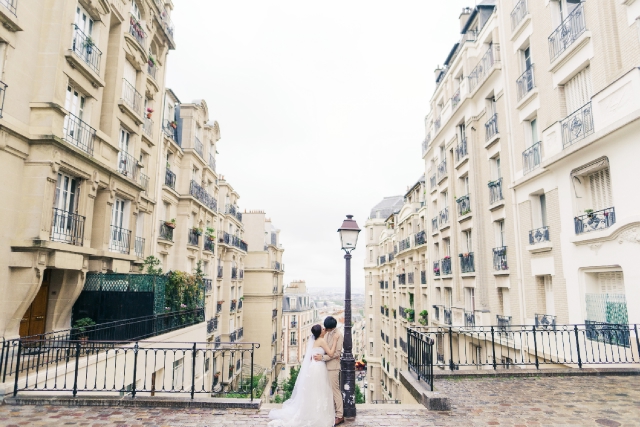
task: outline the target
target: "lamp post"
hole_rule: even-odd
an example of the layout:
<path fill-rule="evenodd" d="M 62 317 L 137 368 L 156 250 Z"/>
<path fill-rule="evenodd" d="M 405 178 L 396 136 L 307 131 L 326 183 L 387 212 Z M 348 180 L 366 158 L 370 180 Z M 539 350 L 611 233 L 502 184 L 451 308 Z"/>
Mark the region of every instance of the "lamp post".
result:
<path fill-rule="evenodd" d="M 356 415 L 355 398 L 355 361 L 352 351 L 351 298 L 351 253 L 355 248 L 360 230 L 352 215 L 348 215 L 339 230 L 342 248 L 345 252 L 346 267 L 345 298 L 344 343 L 341 358 L 341 389 L 343 397 L 343 409 L 344 417 L 353 419 Z"/>

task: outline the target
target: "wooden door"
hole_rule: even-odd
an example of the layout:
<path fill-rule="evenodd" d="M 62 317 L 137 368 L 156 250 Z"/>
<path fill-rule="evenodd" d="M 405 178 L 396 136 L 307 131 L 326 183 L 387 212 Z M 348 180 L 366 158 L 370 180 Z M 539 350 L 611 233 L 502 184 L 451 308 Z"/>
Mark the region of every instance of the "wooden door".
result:
<path fill-rule="evenodd" d="M 50 270 L 45 270 L 42 284 L 35 298 L 30 306 L 25 313 L 21 321 L 19 333 L 21 337 L 44 334 L 46 325 L 46 318 L 48 302 L 48 296 L 50 276 Z"/>

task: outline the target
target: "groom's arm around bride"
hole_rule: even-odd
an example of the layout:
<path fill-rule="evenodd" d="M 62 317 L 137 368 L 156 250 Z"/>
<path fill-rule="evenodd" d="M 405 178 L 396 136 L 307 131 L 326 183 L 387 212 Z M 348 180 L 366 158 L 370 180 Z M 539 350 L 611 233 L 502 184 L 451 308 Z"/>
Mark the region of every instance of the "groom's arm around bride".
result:
<path fill-rule="evenodd" d="M 337 346 L 332 356 L 324 355 L 321 359 L 326 362 L 326 364 L 333 393 L 334 403 L 336 415 L 336 424 L 343 423 L 343 405 L 342 394 L 340 388 L 339 373 L 340 375 L 340 359 L 343 347 L 343 336 L 336 328 L 337 322 L 331 315 L 324 320 L 324 325 L 328 332 L 325 338 L 328 343 L 333 343 L 337 337 Z"/>

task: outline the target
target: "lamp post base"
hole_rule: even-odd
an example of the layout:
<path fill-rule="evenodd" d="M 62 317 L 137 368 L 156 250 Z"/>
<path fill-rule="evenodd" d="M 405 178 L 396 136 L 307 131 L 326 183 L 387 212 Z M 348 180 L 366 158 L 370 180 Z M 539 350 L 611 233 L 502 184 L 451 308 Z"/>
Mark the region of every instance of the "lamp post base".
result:
<path fill-rule="evenodd" d="M 355 359 L 351 353 L 343 353 L 341 360 L 341 391 L 343 398 L 343 416 L 346 418 L 356 418 L 355 395 L 355 388 L 356 384 L 355 379 Z"/>

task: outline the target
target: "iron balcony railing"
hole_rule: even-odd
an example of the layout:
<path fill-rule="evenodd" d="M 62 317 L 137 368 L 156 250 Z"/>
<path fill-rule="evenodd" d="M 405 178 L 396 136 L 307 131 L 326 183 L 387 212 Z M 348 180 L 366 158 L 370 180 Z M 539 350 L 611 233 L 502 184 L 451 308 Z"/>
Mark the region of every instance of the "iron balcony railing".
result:
<path fill-rule="evenodd" d="M 110 251 L 125 254 L 130 254 L 130 249 L 131 231 L 117 226 L 111 225 L 111 231 L 109 249 Z"/>
<path fill-rule="evenodd" d="M 535 314 L 535 327 L 542 329 L 550 329 L 555 330 L 556 326 L 556 316 L 552 315 L 544 314 Z"/>
<path fill-rule="evenodd" d="M 459 255 L 460 261 L 461 273 L 468 273 L 475 272 L 474 255 L 473 251 L 468 253 L 460 254 Z"/>
<path fill-rule="evenodd" d="M 433 268 L 434 276 L 439 277 L 440 275 L 440 263 L 439 261 L 435 261 L 433 264 Z"/>
<path fill-rule="evenodd" d="M 143 48 L 143 51 L 146 50 L 145 39 L 146 41 L 147 36 L 140 22 L 132 15 L 130 15 L 130 21 L 129 32 Z"/>
<path fill-rule="evenodd" d="M 64 124 L 64 128 L 63 130 L 66 141 L 90 155 L 93 155 L 95 134 L 96 136 L 96 130 L 78 117 L 70 113 L 65 117 Z"/>
<path fill-rule="evenodd" d="M 135 255 L 140 259 L 144 259 L 145 239 L 141 237 L 137 237 L 135 238 L 134 249 Z"/>
<path fill-rule="evenodd" d="M 468 156 L 467 147 L 467 140 L 468 139 L 465 138 L 461 139 L 459 145 L 458 143 L 455 149 L 456 162 L 459 162 Z"/>
<path fill-rule="evenodd" d="M 275 318 L 277 317 L 278 310 L 277 309 L 273 309 L 272 312 L 272 317 Z"/>
<path fill-rule="evenodd" d="M 387 281 L 383 282 L 385 283 L 385 289 L 388 289 L 389 287 L 389 282 Z"/>
<path fill-rule="evenodd" d="M 407 280 L 408 284 L 414 284 L 414 274 L 413 272 L 409 272 L 408 274 L 407 272 Z"/>
<path fill-rule="evenodd" d="M 209 156 L 209 160 L 208 164 L 211 169 L 215 172 L 216 170 L 216 161 L 214 156 L 212 155 L 214 154 L 210 154 Z"/>
<path fill-rule="evenodd" d="M 172 124 L 173 122 L 169 120 L 165 120 L 162 127 L 165 134 L 166 135 L 170 138 L 177 144 L 180 146 L 179 140 L 177 134 L 178 133 L 177 128 L 177 124 Z"/>
<path fill-rule="evenodd" d="M 245 251 L 245 253 L 248 249 L 246 242 L 242 241 L 239 237 L 232 235 L 226 232 L 223 232 L 223 235 L 220 239 L 220 243 L 222 243 L 236 247 L 241 250 Z"/>
<path fill-rule="evenodd" d="M 426 242 L 426 233 L 424 230 L 415 234 L 414 237 L 415 246 L 419 246 L 425 244 Z"/>
<path fill-rule="evenodd" d="M 447 275 L 451 275 L 452 273 L 452 265 L 451 258 L 449 257 L 445 257 L 445 258 L 441 260 L 441 274 L 446 276 Z"/>
<path fill-rule="evenodd" d="M 434 134 L 437 134 L 441 126 L 441 117 L 438 117 L 438 118 L 434 120 Z"/>
<path fill-rule="evenodd" d="M 2 118 L 4 102 L 5 100 L 6 90 L 8 86 L 7 84 L 1 81 L 0 82 L 0 118 Z"/>
<path fill-rule="evenodd" d="M 438 221 L 439 227 L 443 227 L 445 225 L 449 223 L 449 212 L 448 207 L 445 207 L 444 209 L 440 211 L 438 217 Z"/>
<path fill-rule="evenodd" d="M 437 184 L 436 176 L 435 172 L 431 177 L 430 175 L 430 188 L 433 189 L 435 188 Z"/>
<path fill-rule="evenodd" d="M 591 101 L 590 101 L 561 121 L 561 128 L 563 148 L 567 147 L 586 137 L 594 132 L 594 126 Z"/>
<path fill-rule="evenodd" d="M 458 209 L 458 216 L 463 216 L 471 212 L 470 200 L 470 196 L 467 194 L 457 199 L 456 201 Z"/>
<path fill-rule="evenodd" d="M 493 204 L 503 200 L 502 185 L 502 177 L 494 181 L 490 181 L 488 184 L 490 195 L 490 204 Z"/>
<path fill-rule="evenodd" d="M 155 65 L 149 60 L 147 66 L 148 64 L 147 71 L 148 69 L 148 73 L 154 80 L 158 80 L 156 79 L 158 67 Z"/>
<path fill-rule="evenodd" d="M 520 0 L 516 5 L 510 14 L 511 18 L 511 23 L 512 31 L 514 31 L 528 13 L 528 7 L 527 0 Z"/>
<path fill-rule="evenodd" d="M 445 178 L 447 175 L 447 170 L 446 159 L 444 159 L 439 163 L 437 167 L 437 178 L 438 182 Z"/>
<path fill-rule="evenodd" d="M 84 229 L 86 217 L 70 212 L 55 208 L 53 208 L 52 224 L 50 237 L 52 241 L 62 242 L 78 246 L 83 246 Z"/>
<path fill-rule="evenodd" d="M 162 239 L 170 241 L 173 241 L 173 236 L 174 228 L 167 225 L 167 221 L 161 221 L 160 220 L 159 238 Z"/>
<path fill-rule="evenodd" d="M 517 100 L 519 101 L 523 99 L 529 92 L 535 88 L 534 65 L 532 63 L 516 81 L 517 91 Z"/>
<path fill-rule="evenodd" d="M 239 300 L 238 301 L 238 310 L 241 310 L 243 307 L 243 300 L 241 299 Z"/>
<path fill-rule="evenodd" d="M 222 266 L 218 266 L 217 269 L 217 278 L 223 278 L 223 268 Z"/>
<path fill-rule="evenodd" d="M 146 135 L 150 137 L 154 136 L 153 135 L 153 120 L 145 116 L 143 120 L 143 130 Z"/>
<path fill-rule="evenodd" d="M 222 302 L 217 302 L 216 305 L 216 314 L 218 314 L 222 312 L 223 306 Z"/>
<path fill-rule="evenodd" d="M 493 248 L 492 253 L 493 251 L 493 267 L 494 271 L 504 271 L 508 270 L 507 255 L 507 249 L 506 245 L 501 247 Z"/>
<path fill-rule="evenodd" d="M 199 238 L 201 234 L 200 232 L 192 228 L 190 228 L 188 234 L 188 245 L 197 246 L 199 246 Z"/>
<path fill-rule="evenodd" d="M 496 112 L 485 124 L 485 141 L 488 141 L 495 137 L 499 133 L 498 126 L 498 115 Z"/>
<path fill-rule="evenodd" d="M 403 272 L 402 274 L 397 275 L 398 279 L 398 284 L 401 285 L 405 285 L 406 283 L 406 276 Z"/>
<path fill-rule="evenodd" d="M 523 174 L 527 174 L 541 165 L 541 142 L 536 142 L 530 147 L 523 151 Z"/>
<path fill-rule="evenodd" d="M 460 102 L 461 98 L 460 93 L 460 88 L 458 88 L 454 94 L 451 99 L 452 106 L 452 110 L 455 110 L 458 106 Z"/>
<path fill-rule="evenodd" d="M 167 11 L 161 3 L 161 0 L 155 0 L 156 4 L 157 4 L 160 11 L 159 17 L 162 25 L 161 25 L 168 37 L 172 40 L 174 39 L 174 25 L 171 20 Z"/>
<path fill-rule="evenodd" d="M 422 144 L 421 142 L 422 152 L 422 156 L 424 156 L 428 148 L 428 142 L 425 140 L 423 140 Z"/>
<path fill-rule="evenodd" d="M 76 55 L 80 57 L 96 74 L 100 75 L 100 65 L 102 53 L 95 44 L 93 39 L 85 34 L 78 26 L 74 24 L 73 27 L 74 32 L 72 44 L 72 49 Z"/>
<path fill-rule="evenodd" d="M 426 283 L 427 285 L 426 272 L 427 271 L 422 271 L 420 272 L 421 280 L 421 284 L 425 285 Z"/>
<path fill-rule="evenodd" d="M 399 243 L 398 248 L 399 252 L 401 252 L 405 250 L 410 248 L 410 239 L 409 237 L 405 239 L 402 239 Z"/>
<path fill-rule="evenodd" d="M 379 283 L 380 289 L 384 289 L 384 281 L 379 281 Z"/>
<path fill-rule="evenodd" d="M 138 168 L 138 161 L 132 156 L 128 153 L 124 151 L 119 151 L 118 158 L 118 171 L 123 175 L 135 181 L 136 179 Z"/>
<path fill-rule="evenodd" d="M 237 305 L 237 301 L 231 301 L 230 304 L 230 311 L 233 312 L 236 310 Z"/>
<path fill-rule="evenodd" d="M 213 284 L 211 279 L 206 279 L 206 277 L 203 281 L 205 292 L 206 294 L 210 294 L 212 292 L 213 288 Z"/>
<path fill-rule="evenodd" d="M 273 261 L 272 264 L 272 269 L 278 271 L 283 271 L 283 269 L 284 265 L 277 261 Z"/>
<path fill-rule="evenodd" d="M 165 185 L 175 190 L 176 178 L 176 176 L 174 172 L 167 168 L 165 174 Z"/>
<path fill-rule="evenodd" d="M 207 333 L 209 334 L 213 334 L 218 328 L 218 318 L 216 317 L 214 317 L 207 322 Z"/>
<path fill-rule="evenodd" d="M 387 255 L 388 261 L 389 262 L 393 261 L 395 257 L 395 253 L 393 252 L 392 252 Z"/>
<path fill-rule="evenodd" d="M 500 61 L 500 51 L 499 44 L 490 44 L 487 50 L 476 66 L 471 72 L 468 77 L 469 87 L 469 92 L 473 92 L 475 88 L 484 82 L 495 63 Z"/>
<path fill-rule="evenodd" d="M 194 137 L 194 146 L 195 150 L 200 156 L 200 157 L 204 158 L 203 144 L 202 143 L 198 137 Z"/>
<path fill-rule="evenodd" d="M 238 277 L 238 271 L 237 267 L 232 267 L 232 271 L 231 278 L 233 279 L 237 279 Z"/>
<path fill-rule="evenodd" d="M 440 319 L 440 307 L 442 306 L 437 305 L 433 305 L 434 311 L 434 318 L 439 321 Z"/>
<path fill-rule="evenodd" d="M 135 113 L 141 116 L 142 114 L 142 102 L 143 98 L 141 94 L 137 91 L 134 85 L 123 78 L 122 98 L 125 104 Z"/>
<path fill-rule="evenodd" d="M 511 326 L 511 322 L 512 318 L 511 316 L 497 315 L 496 314 L 497 322 L 497 326 L 500 328 L 508 328 Z"/>
<path fill-rule="evenodd" d="M 549 227 L 545 226 L 537 229 L 530 230 L 529 235 L 529 244 L 534 245 L 540 243 L 549 241 Z"/>
<path fill-rule="evenodd" d="M 17 6 L 18 0 L 2 0 L 0 3 L 1 4 L 9 10 L 13 15 L 17 17 Z"/>
<path fill-rule="evenodd" d="M 615 211 L 614 207 L 608 208 L 593 212 L 589 212 L 583 215 L 574 218 L 575 234 L 579 234 L 606 229 L 615 224 L 616 220 Z"/>
<path fill-rule="evenodd" d="M 208 208 L 214 211 L 217 211 L 217 200 L 206 191 L 203 187 L 193 180 L 191 180 L 190 185 L 190 190 L 189 194 L 195 198 Z"/>
<path fill-rule="evenodd" d="M 146 175 L 144 173 L 140 173 L 139 176 L 139 181 L 140 185 L 144 188 L 144 192 L 147 193 L 148 193 L 149 188 L 150 178 Z"/>
<path fill-rule="evenodd" d="M 407 315 L 405 311 L 405 308 L 401 306 L 399 306 L 398 309 L 398 311 L 400 315 L 403 319 L 406 319 L 407 317 Z"/>
<path fill-rule="evenodd" d="M 437 216 L 433 218 L 432 219 L 431 221 L 432 225 L 432 231 L 434 232 L 438 231 L 438 218 Z"/>
<path fill-rule="evenodd" d="M 237 334 L 236 331 L 234 331 L 229 334 L 229 341 L 233 343 L 236 342 L 237 338 Z M 231 370 L 230 373 L 232 372 Z"/>
<path fill-rule="evenodd" d="M 584 14 L 584 8 L 583 3 L 578 3 L 574 10 L 567 17 L 553 32 L 548 39 L 549 46 L 550 62 L 553 62 L 585 32 L 586 28 L 586 22 Z"/>
<path fill-rule="evenodd" d="M 214 252 L 214 241 L 208 238 L 205 238 L 204 241 L 204 248 L 203 248 L 205 251 Z"/>
<path fill-rule="evenodd" d="M 472 311 L 465 311 L 464 313 L 464 317 L 465 327 L 475 327 L 475 313 Z"/>
<path fill-rule="evenodd" d="M 451 325 L 452 323 L 452 312 L 451 308 L 447 308 L 445 307 L 443 311 L 444 311 L 444 323 L 448 325 Z"/>

